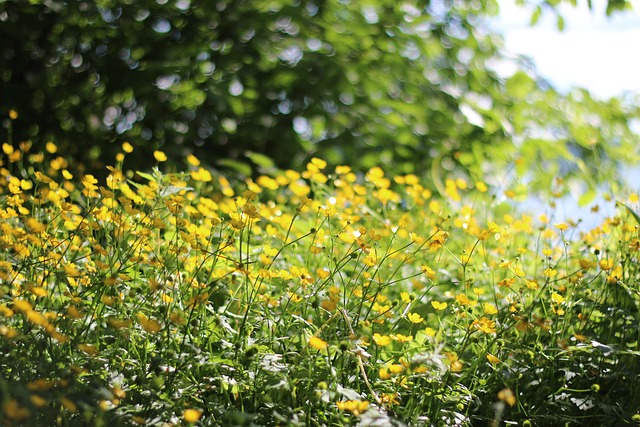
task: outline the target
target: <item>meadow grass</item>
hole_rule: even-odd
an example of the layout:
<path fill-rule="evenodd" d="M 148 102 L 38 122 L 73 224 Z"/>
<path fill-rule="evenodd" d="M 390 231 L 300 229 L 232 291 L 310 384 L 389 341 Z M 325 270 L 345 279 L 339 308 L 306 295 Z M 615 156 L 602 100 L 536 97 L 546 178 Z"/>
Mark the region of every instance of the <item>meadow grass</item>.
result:
<path fill-rule="evenodd" d="M 414 175 L 388 177 L 380 167 L 358 175 L 345 165 L 328 172 L 324 160 L 313 159 L 303 171 L 288 170 L 236 183 L 212 174 L 190 155 L 190 169 L 181 173 L 135 172 L 124 166 L 133 146 L 126 144 L 104 182 L 71 170 L 53 143 L 41 154 L 5 143 L 0 174 L 0 423 L 7 426 L 135 425 L 272 426 L 464 426 L 639 425 L 640 395 L 638 251 L 640 247 L 637 219 L 625 209 L 589 232 L 579 232 L 574 223 L 554 223 L 552 217 L 522 214 L 485 183 L 446 178 L 442 194 L 435 195 Z M 161 166 L 166 157 L 161 151 L 154 153 Z M 634 208 L 636 194 L 624 200 Z"/>

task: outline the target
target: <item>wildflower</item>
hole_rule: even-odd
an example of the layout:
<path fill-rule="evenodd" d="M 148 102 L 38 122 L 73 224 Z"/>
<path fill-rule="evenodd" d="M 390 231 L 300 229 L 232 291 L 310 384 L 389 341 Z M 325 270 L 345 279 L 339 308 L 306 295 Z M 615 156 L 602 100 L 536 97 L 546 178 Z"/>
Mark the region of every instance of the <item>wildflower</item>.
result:
<path fill-rule="evenodd" d="M 50 141 L 45 144 L 45 149 L 48 153 L 53 154 L 57 152 L 58 148 L 55 143 L 54 143 Z"/>
<path fill-rule="evenodd" d="M 599 261 L 599 265 L 601 269 L 606 271 L 612 269 L 614 263 L 612 259 L 602 259 Z"/>
<path fill-rule="evenodd" d="M 582 258 L 579 262 L 580 264 L 580 268 L 583 268 L 581 269 L 586 270 L 592 267 L 595 267 L 596 263 L 587 259 Z"/>
<path fill-rule="evenodd" d="M 496 283 L 499 285 L 497 286 L 510 288 L 515 282 L 515 278 L 511 278 L 513 277 L 509 278 L 506 278 L 501 280 Z"/>
<path fill-rule="evenodd" d="M 201 416 L 203 411 L 198 409 L 185 409 L 183 413 L 183 418 L 186 423 L 193 423 L 197 422 L 200 418 Z"/>
<path fill-rule="evenodd" d="M 516 403 L 516 398 L 512 390 L 508 388 L 505 388 L 498 393 L 498 399 L 503 401 L 507 403 L 510 406 L 514 406 Z"/>
<path fill-rule="evenodd" d="M 388 405 L 398 405 L 399 403 L 398 398 L 398 394 L 385 393 L 381 393 L 380 398 L 380 400 L 384 403 Z"/>
<path fill-rule="evenodd" d="M 424 274 L 430 279 L 434 279 L 436 275 L 435 274 L 434 270 L 427 266 L 424 266 L 424 265 L 420 267 L 423 273 Z"/>
<path fill-rule="evenodd" d="M 278 181 L 270 177 L 263 175 L 259 177 L 258 176 L 257 183 L 262 187 L 271 190 L 277 190 L 279 187 Z"/>
<path fill-rule="evenodd" d="M 459 304 L 463 306 L 467 306 L 467 305 L 471 306 L 475 305 L 476 301 L 470 300 L 466 295 L 462 294 L 458 294 L 457 296 L 456 294 L 456 300 Z"/>
<path fill-rule="evenodd" d="M 3 406 L 3 411 L 6 417 L 12 420 L 17 420 L 15 421 L 23 420 L 29 417 L 30 413 L 28 409 L 21 406 L 18 403 L 15 399 L 10 399 L 5 402 Z"/>
<path fill-rule="evenodd" d="M 309 340 L 308 342 L 309 346 L 317 350 L 324 350 L 328 345 L 328 343 L 319 338 L 315 336 L 312 336 Z"/>
<path fill-rule="evenodd" d="M 563 231 L 567 230 L 569 227 L 570 226 L 565 223 L 555 223 L 554 225 L 558 230 Z"/>
<path fill-rule="evenodd" d="M 436 333 L 436 331 L 432 328 L 429 327 L 425 328 L 425 334 L 429 337 L 434 337 Z"/>
<path fill-rule="evenodd" d="M 462 371 L 463 367 L 462 363 L 458 358 L 457 354 L 453 352 L 451 352 L 446 354 L 448 360 L 450 365 L 450 370 L 455 373 Z"/>
<path fill-rule="evenodd" d="M 245 227 L 245 221 L 242 220 L 240 216 L 231 214 L 233 215 L 232 216 L 229 222 L 233 229 L 240 230 Z"/>
<path fill-rule="evenodd" d="M 159 162 L 163 162 L 167 161 L 167 157 L 165 153 L 161 151 L 157 150 L 156 149 L 153 153 L 154 158 Z"/>
<path fill-rule="evenodd" d="M 122 145 L 122 149 L 125 153 L 129 153 L 133 152 L 134 149 L 132 145 L 128 142 L 124 142 Z"/>
<path fill-rule="evenodd" d="M 446 302 L 431 301 L 431 304 L 433 308 L 437 311 L 440 311 L 446 309 L 448 305 Z"/>
<path fill-rule="evenodd" d="M 209 182 L 213 180 L 212 174 L 206 169 L 202 167 L 194 171 L 191 171 L 191 176 L 195 181 L 204 182 Z"/>
<path fill-rule="evenodd" d="M 408 304 L 413 300 L 413 297 L 407 292 L 401 292 L 400 296 L 403 303 Z"/>
<path fill-rule="evenodd" d="M 40 408 L 45 406 L 48 402 L 46 399 L 36 394 L 32 394 L 31 396 L 30 394 L 30 399 L 33 405 L 36 407 Z"/>
<path fill-rule="evenodd" d="M 142 313 L 138 313 L 138 320 L 140 324 L 145 331 L 149 333 L 156 333 L 162 329 L 162 325 L 156 320 L 148 317 Z"/>
<path fill-rule="evenodd" d="M 445 193 L 451 200 L 456 201 L 460 201 L 461 197 L 457 190 L 458 190 L 458 186 L 457 186 L 455 181 L 451 179 L 447 179 L 445 183 Z"/>
<path fill-rule="evenodd" d="M 77 412 L 78 408 L 76 404 L 73 401 L 66 397 L 61 397 L 60 400 L 61 405 L 68 411 L 71 412 Z"/>
<path fill-rule="evenodd" d="M 396 364 L 392 364 L 388 366 L 389 372 L 392 374 L 397 375 L 403 372 L 404 371 L 404 367 L 402 365 Z"/>
<path fill-rule="evenodd" d="M 350 411 L 353 415 L 358 416 L 368 409 L 369 403 L 368 401 L 352 400 L 348 400 L 346 401 L 336 402 L 336 405 L 340 411 Z"/>
<path fill-rule="evenodd" d="M 380 333 L 374 333 L 373 338 L 374 342 L 379 346 L 386 346 L 390 344 L 392 339 L 388 336 L 384 335 L 385 336 L 378 334 Z"/>
<path fill-rule="evenodd" d="M 532 280 L 525 280 L 525 284 L 529 290 L 537 290 L 539 287 L 538 283 L 536 281 Z"/>
<path fill-rule="evenodd" d="M 12 120 L 16 120 L 18 117 L 18 113 L 13 109 L 12 108 L 9 112 L 9 118 Z"/>
<path fill-rule="evenodd" d="M 411 342 L 413 340 L 413 336 L 409 335 L 407 336 L 400 334 L 394 334 L 390 335 L 391 338 L 401 343 Z"/>
<path fill-rule="evenodd" d="M 373 254 L 372 254 L 365 257 L 364 257 L 363 261 L 366 266 L 371 267 L 376 265 L 377 261 L 377 257 Z"/>
<path fill-rule="evenodd" d="M 379 370 L 378 375 L 379 379 L 383 380 L 387 380 L 391 378 L 391 375 L 387 367 L 381 367 Z"/>
<path fill-rule="evenodd" d="M 419 315 L 420 314 L 414 313 L 410 313 L 407 315 L 407 319 L 412 323 L 415 324 L 420 323 L 424 321 L 424 318 Z"/>
<path fill-rule="evenodd" d="M 496 306 L 490 303 L 483 303 L 482 306 L 485 313 L 485 314 L 490 315 L 497 314 L 498 310 L 497 310 Z"/>
<path fill-rule="evenodd" d="M 492 334 L 496 332 L 495 325 L 496 327 L 496 322 L 486 318 L 487 317 L 483 317 L 480 319 L 474 320 L 472 324 L 473 327 L 482 332 L 488 334 Z"/>
<path fill-rule="evenodd" d="M 607 283 L 612 284 L 618 283 L 619 281 L 622 277 L 623 273 L 622 266 L 618 265 L 612 269 L 607 277 Z"/>
<path fill-rule="evenodd" d="M 553 292 L 551 296 L 551 300 L 555 303 L 557 304 L 561 304 L 565 302 L 565 298 L 561 295 L 555 292 Z"/>

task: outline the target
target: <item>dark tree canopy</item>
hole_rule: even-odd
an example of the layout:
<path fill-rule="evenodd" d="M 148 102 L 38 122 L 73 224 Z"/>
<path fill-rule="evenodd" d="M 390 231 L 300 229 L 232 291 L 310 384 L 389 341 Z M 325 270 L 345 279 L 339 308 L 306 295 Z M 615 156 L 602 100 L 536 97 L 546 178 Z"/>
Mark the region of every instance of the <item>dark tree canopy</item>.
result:
<path fill-rule="evenodd" d="M 496 1 L 294 0 L 176 0 L 15 1 L 0 3 L 0 110 L 16 109 L 21 117 L 13 124 L 14 140 L 31 140 L 37 147 L 52 139 L 68 154 L 93 168 L 110 163 L 124 140 L 132 142 L 141 168 L 151 164 L 150 152 L 159 147 L 177 162 L 189 152 L 216 166 L 270 166 L 289 167 L 317 155 L 335 164 L 348 163 L 359 169 L 382 163 L 398 172 L 423 171 L 435 165 L 449 171 L 458 166 L 472 174 L 520 159 L 542 163 L 563 159 L 552 173 L 603 173 L 603 159 L 630 155 L 629 145 L 637 142 L 627 123 L 637 112 L 620 100 L 602 101 L 592 99 L 588 92 L 578 90 L 566 96 L 559 94 L 527 67 L 504 79 L 495 70 L 502 59 L 499 38 L 487 29 L 484 19 L 498 11 Z M 534 14 L 556 10 L 557 2 L 542 2 Z M 611 11 L 627 7 L 627 2 L 610 1 Z M 537 177 L 547 186 L 551 175 Z"/>

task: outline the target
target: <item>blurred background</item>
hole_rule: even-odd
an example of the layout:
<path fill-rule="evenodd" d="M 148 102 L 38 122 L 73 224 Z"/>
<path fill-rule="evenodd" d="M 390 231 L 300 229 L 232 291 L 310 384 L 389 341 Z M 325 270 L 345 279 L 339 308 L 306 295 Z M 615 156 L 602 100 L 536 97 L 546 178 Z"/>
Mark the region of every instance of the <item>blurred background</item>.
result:
<path fill-rule="evenodd" d="M 640 88 L 640 57 L 630 53 L 629 47 L 636 40 L 640 40 L 640 14 L 637 13 L 639 1 L 629 2 L 634 9 L 625 13 L 614 13 L 608 16 L 606 12 L 607 2 L 603 0 L 593 1 L 590 9 L 587 1 L 579 2 L 574 6 L 564 3 L 558 6 L 564 21 L 564 31 L 558 31 L 556 18 L 550 14 L 543 15 L 535 25 L 530 25 L 532 14 L 536 11 L 534 6 L 519 6 L 512 0 L 500 1 L 500 14 L 491 20 L 492 28 L 503 34 L 506 50 L 514 54 L 526 55 L 532 59 L 540 73 L 553 83 L 560 90 L 567 91 L 576 86 L 587 88 L 593 95 L 603 98 L 622 96 L 627 92 L 638 92 Z"/>
<path fill-rule="evenodd" d="M 603 33 L 584 39 L 595 27 L 617 21 L 629 43 L 637 32 L 637 17 L 626 0 L 581 5 L 557 0 L 506 2 L 487 0 L 366 0 L 143 0 L 29 1 L 10 0 L 0 3 L 0 113 L 5 118 L 3 138 L 16 145 L 29 140 L 35 152 L 52 140 L 76 167 L 101 174 L 128 140 L 136 149 L 126 158 L 131 168 L 144 169 L 154 166 L 153 150 L 163 150 L 169 157 L 168 167 L 181 168 L 187 154 L 196 154 L 208 167 L 241 177 L 299 167 L 315 155 L 334 165 L 347 164 L 359 171 L 381 164 L 388 173 L 416 173 L 427 176 L 436 189 L 446 177 L 463 177 L 510 189 L 512 198 L 525 198 L 530 190 L 561 195 L 578 190 L 583 204 L 594 200 L 598 187 L 620 185 L 620 164 L 631 165 L 638 161 L 637 104 L 634 94 L 622 94 L 618 85 L 625 81 L 635 90 L 626 70 L 593 71 L 613 58 L 634 56 L 616 51 Z M 11 108 L 20 114 L 16 120 L 7 119 Z M 567 62 L 579 66 L 562 75 L 557 68 L 568 71 Z M 580 29 L 585 15 L 596 20 Z M 572 83 L 588 86 L 590 90 L 571 87 Z M 580 39 L 581 44 L 565 42 L 570 39 Z"/>

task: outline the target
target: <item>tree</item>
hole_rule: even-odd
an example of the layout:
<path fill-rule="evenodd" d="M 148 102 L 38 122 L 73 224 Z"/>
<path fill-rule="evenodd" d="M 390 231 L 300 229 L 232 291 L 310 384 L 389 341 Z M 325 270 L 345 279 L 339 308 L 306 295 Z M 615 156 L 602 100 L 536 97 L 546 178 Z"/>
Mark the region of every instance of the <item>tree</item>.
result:
<path fill-rule="evenodd" d="M 125 139 L 136 145 L 140 168 L 149 165 L 150 152 L 158 147 L 177 160 L 190 151 L 214 166 L 233 166 L 246 174 L 252 171 L 243 164 L 261 167 L 290 167 L 313 155 L 326 158 L 331 164 L 348 163 L 358 170 L 382 163 L 398 172 L 433 170 L 456 171 L 479 176 L 487 167 L 502 169 L 520 158 L 518 169 L 524 175 L 532 170 L 524 165 L 533 158 L 554 165 L 558 174 L 613 173 L 615 163 L 603 161 L 628 156 L 637 140 L 627 124 L 638 112 L 620 100 L 597 101 L 583 91 L 561 96 L 526 66 L 508 78 L 500 77 L 494 64 L 503 60 L 499 38 L 488 30 L 483 19 L 497 12 L 497 2 L 355 0 L 223 0 L 216 2 L 200 0 L 157 0 L 15 1 L 0 3 L 0 53 L 2 110 L 17 109 L 21 119 L 14 124 L 14 134 L 39 146 L 52 139 L 75 158 L 94 168 L 111 161 Z M 547 189 L 551 174 L 533 174 L 529 176 Z M 557 2 L 542 2 L 539 6 L 556 10 Z"/>

